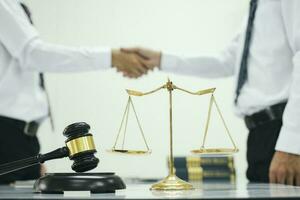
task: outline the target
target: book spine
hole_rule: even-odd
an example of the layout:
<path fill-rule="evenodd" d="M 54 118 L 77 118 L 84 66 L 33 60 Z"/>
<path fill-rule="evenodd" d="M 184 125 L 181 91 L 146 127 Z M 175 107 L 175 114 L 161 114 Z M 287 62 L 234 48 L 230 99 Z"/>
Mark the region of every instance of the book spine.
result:
<path fill-rule="evenodd" d="M 210 157 L 206 158 L 196 157 L 186 157 L 186 161 L 187 167 L 195 167 L 202 166 L 200 167 L 207 166 L 226 166 L 230 168 L 233 168 L 234 166 L 233 157 Z"/>
<path fill-rule="evenodd" d="M 178 168 L 180 169 L 175 169 L 175 172 L 178 177 L 183 179 L 187 181 L 191 181 L 212 180 L 228 180 L 232 181 L 235 180 L 235 172 L 226 171 L 222 170 L 207 170 L 205 171 L 201 168 Z"/>
<path fill-rule="evenodd" d="M 187 181 L 225 181 L 234 182 L 236 178 L 233 157 L 209 157 L 205 158 L 195 157 L 174 157 L 174 165 L 175 171 L 177 176 Z"/>
<path fill-rule="evenodd" d="M 174 160 L 174 167 L 177 168 L 186 168 L 188 166 L 186 157 L 175 157 Z M 169 165 L 169 162 L 168 163 Z"/>
<path fill-rule="evenodd" d="M 185 168 L 178 168 L 180 169 L 175 169 L 176 176 L 184 180 L 188 181 L 189 179 L 189 174 L 187 169 Z"/>
<path fill-rule="evenodd" d="M 201 167 L 205 169 L 211 169 L 215 168 L 222 169 L 228 168 L 230 169 L 234 169 L 234 164 L 232 159 L 227 159 L 227 162 L 225 162 L 226 158 L 206 158 L 188 157 L 175 157 L 174 160 L 174 167 L 177 168 L 184 168 L 197 167 Z M 217 160 L 220 159 L 220 161 Z"/>

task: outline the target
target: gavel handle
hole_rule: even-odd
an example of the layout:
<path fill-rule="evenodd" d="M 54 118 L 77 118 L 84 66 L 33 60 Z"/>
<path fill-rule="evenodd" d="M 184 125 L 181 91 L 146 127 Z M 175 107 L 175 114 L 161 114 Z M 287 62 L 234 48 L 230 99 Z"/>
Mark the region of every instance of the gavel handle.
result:
<path fill-rule="evenodd" d="M 12 162 L 0 165 L 0 176 L 5 174 L 19 170 L 25 168 L 38 164 L 45 162 L 45 161 L 54 159 L 66 157 L 69 155 L 69 151 L 66 147 L 62 147 L 51 152 L 44 154 L 39 154 L 33 157 L 28 158 Z"/>

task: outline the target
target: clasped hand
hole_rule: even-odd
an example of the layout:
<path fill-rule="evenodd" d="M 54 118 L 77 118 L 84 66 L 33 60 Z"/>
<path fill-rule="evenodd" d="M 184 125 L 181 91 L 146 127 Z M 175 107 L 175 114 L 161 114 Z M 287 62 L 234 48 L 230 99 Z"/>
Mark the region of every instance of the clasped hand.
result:
<path fill-rule="evenodd" d="M 160 52 L 147 49 L 139 48 L 123 48 L 121 49 L 113 49 L 112 52 L 112 67 L 116 67 L 117 71 L 122 72 L 125 77 L 133 78 L 137 78 L 145 74 L 150 70 L 152 70 L 156 67 L 160 67 L 161 54 Z"/>

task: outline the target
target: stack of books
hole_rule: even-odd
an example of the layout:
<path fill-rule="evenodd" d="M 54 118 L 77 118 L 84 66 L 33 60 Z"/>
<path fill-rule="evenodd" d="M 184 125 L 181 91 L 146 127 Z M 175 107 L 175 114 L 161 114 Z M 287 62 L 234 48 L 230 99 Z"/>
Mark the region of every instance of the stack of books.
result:
<path fill-rule="evenodd" d="M 228 156 L 226 157 L 174 157 L 174 165 L 175 171 L 177 176 L 182 179 L 188 181 L 224 181 L 235 182 L 236 179 L 234 163 L 234 160 L 232 156 Z"/>

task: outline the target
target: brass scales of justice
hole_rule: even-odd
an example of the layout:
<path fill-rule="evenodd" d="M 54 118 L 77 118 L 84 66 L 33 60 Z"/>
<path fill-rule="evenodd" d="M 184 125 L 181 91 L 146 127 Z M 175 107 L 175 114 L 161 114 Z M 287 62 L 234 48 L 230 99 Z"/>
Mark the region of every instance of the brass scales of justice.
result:
<path fill-rule="evenodd" d="M 172 108 L 172 94 L 174 90 L 179 90 L 186 93 L 199 96 L 209 94 L 211 95 L 210 99 L 209 106 L 205 128 L 204 135 L 201 147 L 190 152 L 202 155 L 215 155 L 213 154 L 221 155 L 219 154 L 229 155 L 238 152 L 238 149 L 231 135 L 223 117 L 219 107 L 215 99 L 214 94 L 216 88 L 211 88 L 194 92 L 189 91 L 182 88 L 180 88 L 175 85 L 168 79 L 167 83 L 160 87 L 151 91 L 147 92 L 143 92 L 132 90 L 126 90 L 129 96 L 128 100 L 118 133 L 117 137 L 114 144 L 112 148 L 109 152 L 125 154 L 133 155 L 137 155 L 150 154 L 151 151 L 148 145 L 140 122 L 138 117 L 132 100 L 132 96 L 136 96 L 139 97 L 149 95 L 157 92 L 163 89 L 167 89 L 169 93 L 169 115 L 170 137 L 169 173 L 167 177 L 157 183 L 153 184 L 150 189 L 153 190 L 189 190 L 193 189 L 192 184 L 182 180 L 176 176 L 174 168 L 173 145 L 173 139 Z M 221 119 L 227 133 L 234 148 L 206 148 L 205 143 L 208 131 L 209 124 L 210 122 L 211 112 L 213 104 L 214 104 Z M 143 138 L 147 150 L 131 150 L 124 148 L 124 145 L 127 127 L 129 111 L 130 111 L 130 106 L 132 107 L 138 126 Z M 122 130 L 123 125 L 125 126 L 124 128 L 122 145 L 119 149 L 117 146 Z"/>

